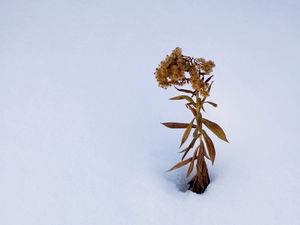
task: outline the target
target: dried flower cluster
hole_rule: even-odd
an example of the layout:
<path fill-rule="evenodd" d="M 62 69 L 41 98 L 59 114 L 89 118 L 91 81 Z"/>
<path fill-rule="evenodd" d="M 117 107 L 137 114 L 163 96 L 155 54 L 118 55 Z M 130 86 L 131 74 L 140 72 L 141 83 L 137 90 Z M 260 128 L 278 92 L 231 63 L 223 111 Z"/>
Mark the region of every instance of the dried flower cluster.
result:
<path fill-rule="evenodd" d="M 202 58 L 194 58 L 182 55 L 182 50 L 178 47 L 170 54 L 172 55 L 167 55 L 165 59 L 161 62 L 155 73 L 156 78 L 160 87 L 165 88 L 170 87 L 168 86 L 175 85 L 182 86 L 190 82 L 194 90 L 198 90 L 203 97 L 208 97 L 208 87 L 209 89 L 208 83 L 204 81 L 204 77 L 210 75 L 215 65 L 213 61 L 209 60 L 209 62 Z M 187 73 L 189 76 L 185 76 Z"/>
<path fill-rule="evenodd" d="M 217 107 L 216 103 L 206 100 L 210 93 L 213 82 L 211 73 L 215 65 L 213 61 L 200 58 L 194 58 L 182 55 L 182 50 L 179 48 L 175 48 L 173 52 L 164 59 L 156 70 L 155 75 L 159 86 L 163 88 L 167 88 L 173 85 L 178 91 L 192 95 L 181 95 L 171 98 L 170 100 L 187 100 L 186 107 L 193 113 L 193 119 L 188 123 L 169 122 L 163 123 L 166 127 L 176 129 L 185 129 L 181 141 L 180 148 L 188 139 L 191 132 L 193 135 L 191 142 L 180 152 L 183 153 L 182 160 L 170 169 L 171 170 L 176 169 L 188 164 L 190 164 L 186 175 L 189 176 L 193 171 L 194 165 L 196 161 L 196 175 L 189 181 L 189 189 L 197 193 L 203 193 L 210 182 L 205 158 L 214 163 L 215 157 L 215 148 L 213 142 L 204 128 L 204 126 L 222 140 L 228 142 L 225 134 L 222 128 L 217 124 L 203 117 L 202 113 L 206 104 Z M 174 85 L 182 86 L 189 83 L 194 90 L 184 89 L 179 89 Z M 197 140 L 199 140 L 198 146 L 194 149 L 194 153 L 187 159 L 184 159 L 194 147 Z"/>

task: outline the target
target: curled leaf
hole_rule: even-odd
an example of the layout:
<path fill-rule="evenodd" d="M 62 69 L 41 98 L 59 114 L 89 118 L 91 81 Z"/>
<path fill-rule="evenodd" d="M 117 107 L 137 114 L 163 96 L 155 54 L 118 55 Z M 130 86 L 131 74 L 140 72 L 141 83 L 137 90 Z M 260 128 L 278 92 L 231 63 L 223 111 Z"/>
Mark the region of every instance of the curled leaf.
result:
<path fill-rule="evenodd" d="M 223 130 L 218 124 L 204 118 L 202 118 L 202 121 L 206 127 L 210 129 L 215 135 L 224 141 L 228 142 L 229 143 L 227 139 L 224 131 Z"/>

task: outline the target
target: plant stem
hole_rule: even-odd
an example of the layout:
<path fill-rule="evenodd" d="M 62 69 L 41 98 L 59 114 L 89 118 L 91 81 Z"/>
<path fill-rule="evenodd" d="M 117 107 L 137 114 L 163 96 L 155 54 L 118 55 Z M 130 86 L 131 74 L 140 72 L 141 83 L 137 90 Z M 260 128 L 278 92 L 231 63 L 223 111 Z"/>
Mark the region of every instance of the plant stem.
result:
<path fill-rule="evenodd" d="M 201 98 L 199 96 L 199 91 L 197 91 L 196 94 L 196 108 L 197 116 L 196 114 L 197 127 L 199 131 L 199 140 L 201 145 L 202 139 L 202 115 L 200 111 L 201 111 L 201 107 L 202 103 L 201 102 Z"/>

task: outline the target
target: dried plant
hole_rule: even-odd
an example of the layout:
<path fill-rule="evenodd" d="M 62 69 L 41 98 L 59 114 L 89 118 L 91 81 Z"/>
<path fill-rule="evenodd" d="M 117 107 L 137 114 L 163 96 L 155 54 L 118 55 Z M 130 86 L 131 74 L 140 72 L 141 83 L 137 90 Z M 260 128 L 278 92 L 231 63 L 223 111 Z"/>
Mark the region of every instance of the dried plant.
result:
<path fill-rule="evenodd" d="M 178 129 L 185 129 L 181 141 L 180 148 L 186 142 L 191 132 L 192 134 L 192 140 L 181 152 L 183 155 L 180 162 L 173 166 L 169 171 L 176 169 L 189 164 L 187 172 L 187 177 L 191 174 L 195 165 L 196 169 L 196 174 L 188 183 L 190 190 L 197 193 L 203 193 L 210 182 L 210 180 L 206 163 L 206 159 L 214 163 L 216 154 L 214 144 L 212 140 L 205 129 L 205 127 L 222 140 L 228 142 L 225 134 L 222 128 L 217 124 L 203 117 L 202 112 L 205 112 L 205 106 L 208 104 L 214 107 L 218 107 L 216 103 L 206 100 L 208 99 L 213 82 L 211 73 L 215 65 L 213 61 L 200 58 L 195 58 L 182 55 L 182 50 L 179 48 L 175 48 L 173 52 L 164 59 L 156 70 L 155 75 L 157 81 L 160 87 L 167 88 L 173 85 L 178 91 L 186 94 L 170 98 L 170 100 L 186 100 L 186 107 L 190 110 L 193 115 L 193 119 L 189 123 L 167 122 L 162 124 L 169 128 Z M 184 85 L 191 85 L 192 89 L 181 89 L 175 86 L 182 86 Z M 185 159 L 187 155 L 194 147 L 194 151 L 189 158 Z M 198 140 L 198 145 L 195 144 Z"/>

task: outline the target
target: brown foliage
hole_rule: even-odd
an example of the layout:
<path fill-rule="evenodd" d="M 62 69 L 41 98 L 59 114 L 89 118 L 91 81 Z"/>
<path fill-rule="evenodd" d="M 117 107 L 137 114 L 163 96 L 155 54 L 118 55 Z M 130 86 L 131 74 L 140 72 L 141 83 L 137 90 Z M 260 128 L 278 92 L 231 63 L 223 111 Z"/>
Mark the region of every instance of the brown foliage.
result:
<path fill-rule="evenodd" d="M 173 85 L 177 91 L 192 95 L 180 95 L 169 99 L 172 100 L 186 100 L 185 106 L 193 113 L 193 118 L 190 123 L 167 122 L 162 124 L 168 128 L 179 129 L 185 129 L 181 140 L 180 147 L 187 141 L 192 130 L 193 130 L 193 138 L 189 145 L 179 153 L 183 153 L 182 160 L 171 168 L 169 171 L 180 168 L 188 164 L 187 176 L 191 175 L 194 169 L 196 162 L 196 173 L 189 183 L 189 189 L 197 193 L 203 193 L 210 182 L 208 171 L 205 159 L 205 157 L 213 163 L 214 163 L 216 154 L 213 142 L 206 132 L 203 128 L 203 124 L 213 133 L 222 140 L 228 142 L 227 138 L 224 131 L 218 124 L 202 117 L 202 111 L 205 112 L 204 107 L 204 103 L 217 107 L 216 103 L 210 101 L 206 101 L 206 98 L 209 97 L 211 89 L 213 83 L 212 79 L 213 75 L 210 75 L 215 65 L 213 61 L 200 58 L 195 58 L 182 55 L 182 50 L 177 48 L 161 62 L 155 73 L 156 78 L 160 87 L 165 88 Z M 194 146 L 198 139 L 199 143 L 195 148 L 193 155 L 190 158 L 183 160 Z M 193 90 L 177 88 L 175 85 L 182 86 L 186 84 L 190 85 Z"/>

